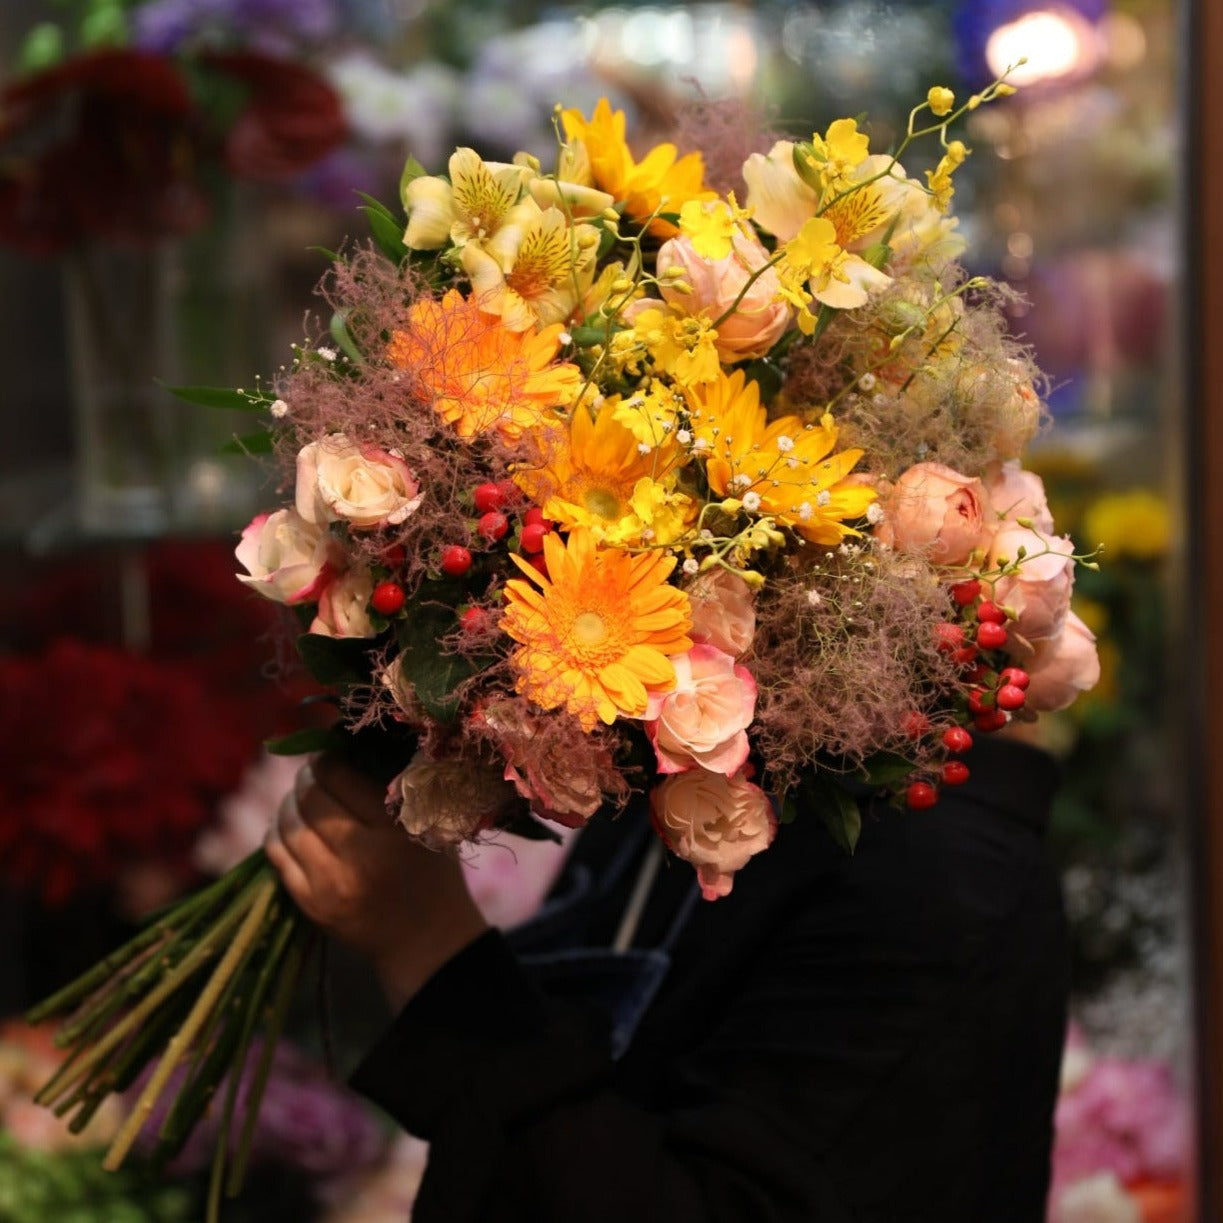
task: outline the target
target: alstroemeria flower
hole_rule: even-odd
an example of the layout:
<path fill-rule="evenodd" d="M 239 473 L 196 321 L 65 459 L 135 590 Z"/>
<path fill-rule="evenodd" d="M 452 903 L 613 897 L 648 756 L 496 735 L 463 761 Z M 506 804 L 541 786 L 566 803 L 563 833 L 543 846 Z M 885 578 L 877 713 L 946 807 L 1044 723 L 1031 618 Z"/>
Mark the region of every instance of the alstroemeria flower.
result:
<path fill-rule="evenodd" d="M 414 249 L 438 249 L 450 241 L 460 246 L 469 241 L 486 241 L 496 234 L 522 198 L 525 183 L 533 172 L 525 166 L 484 161 L 473 149 L 464 147 L 456 150 L 448 160 L 449 180 L 436 176 L 420 176 L 409 182 L 404 189 L 402 201 L 409 219 L 404 238 L 405 244 Z"/>

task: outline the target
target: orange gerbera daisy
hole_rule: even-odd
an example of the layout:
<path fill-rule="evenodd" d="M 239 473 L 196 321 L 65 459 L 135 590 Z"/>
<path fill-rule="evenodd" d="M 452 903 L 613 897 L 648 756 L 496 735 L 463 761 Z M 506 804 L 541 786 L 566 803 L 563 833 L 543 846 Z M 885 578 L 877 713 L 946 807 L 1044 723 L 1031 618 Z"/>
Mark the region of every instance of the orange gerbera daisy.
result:
<path fill-rule="evenodd" d="M 768 515 L 788 525 L 812 543 L 835 544 L 857 531 L 846 523 L 863 516 L 876 497 L 874 489 L 848 479 L 863 451 L 857 448 L 834 453 L 838 434 L 832 416 L 826 414 L 817 426 L 791 415 L 768 422 L 766 409 L 760 405 L 758 386 L 737 369 L 729 378 L 723 374 L 717 382 L 686 389 L 695 442 L 694 453 L 705 455 L 708 484 L 719 496 L 738 498 L 762 515 Z"/>
<path fill-rule="evenodd" d="M 623 111 L 613 111 L 607 99 L 601 97 L 589 121 L 576 108 L 563 111 L 562 120 L 566 135 L 571 140 L 580 140 L 585 147 L 595 185 L 612 195 L 632 218 L 643 219 L 659 211 L 678 213 L 684 203 L 692 199 L 715 199 L 717 194 L 704 188 L 704 159 L 695 151 L 679 158 L 674 144 L 666 143 L 655 146 L 640 163 L 635 161 L 625 140 L 625 115 Z M 670 222 L 655 218 L 649 228 L 658 237 L 673 237 L 679 230 Z"/>
<path fill-rule="evenodd" d="M 600 722 L 611 724 L 617 716 L 640 717 L 646 713 L 650 692 L 667 692 L 675 685 L 675 671 L 669 656 L 690 650 L 691 609 L 687 595 L 667 582 L 676 560 L 662 552 L 634 554 L 613 549 L 599 549 L 590 531 L 576 529 L 565 544 L 555 532 L 544 538 L 547 578 L 511 553 L 528 580 L 514 579 L 505 584 L 506 606 L 500 627 L 521 646 L 510 659 L 517 673 L 517 690 L 543 709 L 566 708 L 588 732 Z"/>
<path fill-rule="evenodd" d="M 387 351 L 391 363 L 412 374 L 415 394 L 466 439 L 495 429 L 507 442 L 516 442 L 525 431 L 542 423 L 551 409 L 572 404 L 583 382 L 578 366 L 554 360 L 561 345 L 562 325 L 556 324 L 531 333 L 508 330 L 498 317 L 484 313 L 475 302 L 450 289 L 441 300 L 421 299 L 410 308 L 406 329 L 394 331 Z"/>

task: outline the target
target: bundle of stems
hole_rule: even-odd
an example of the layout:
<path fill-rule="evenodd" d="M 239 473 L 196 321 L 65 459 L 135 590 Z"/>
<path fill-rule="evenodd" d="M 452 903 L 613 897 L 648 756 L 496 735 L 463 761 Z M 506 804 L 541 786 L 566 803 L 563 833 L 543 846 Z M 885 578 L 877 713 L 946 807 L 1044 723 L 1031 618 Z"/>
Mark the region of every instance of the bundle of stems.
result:
<path fill-rule="evenodd" d="M 109 1094 L 130 1089 L 148 1066 L 157 1061 L 102 1162 L 108 1170 L 119 1169 L 178 1070 L 177 1089 L 157 1131 L 153 1160 L 167 1160 L 178 1152 L 225 1083 L 208 1195 L 207 1220 L 217 1221 L 222 1192 L 233 1198 L 240 1191 L 274 1050 L 296 988 L 314 930 L 288 897 L 260 849 L 211 885 L 155 916 L 128 942 L 25 1015 L 31 1024 L 63 1016 L 54 1040 L 69 1055 L 36 1096 L 79 1133 Z M 247 1082 L 243 1115 L 236 1135 L 239 1085 Z M 259 1050 L 249 1076 L 244 1071 L 257 1034 Z"/>

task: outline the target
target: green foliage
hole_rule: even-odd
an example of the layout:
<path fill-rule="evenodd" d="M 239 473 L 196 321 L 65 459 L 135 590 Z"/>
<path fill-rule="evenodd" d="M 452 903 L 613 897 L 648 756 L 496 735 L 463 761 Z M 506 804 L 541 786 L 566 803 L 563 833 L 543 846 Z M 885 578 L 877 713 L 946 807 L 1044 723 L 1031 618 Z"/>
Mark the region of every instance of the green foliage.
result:
<path fill-rule="evenodd" d="M 296 642 L 299 655 L 313 678 L 323 686 L 346 686 L 370 682 L 371 666 L 368 654 L 368 641 L 358 638 L 334 638 L 306 632 L 298 637 Z"/>
<path fill-rule="evenodd" d="M 457 714 L 458 704 L 453 692 L 459 684 L 477 671 L 478 667 L 462 655 L 443 653 L 438 644 L 455 626 L 455 613 L 450 605 L 442 603 L 424 603 L 415 607 L 411 615 L 400 623 L 398 631 L 402 676 L 413 688 L 416 696 L 430 716 L 442 722 L 451 722 Z"/>
<path fill-rule="evenodd" d="M 363 192 L 357 193 L 365 202 L 359 210 L 365 214 L 374 241 L 381 253 L 390 261 L 397 265 L 409 257 L 410 252 L 403 240 L 404 224 L 388 207 L 373 197 Z"/>
<path fill-rule="evenodd" d="M 861 814 L 856 800 L 833 776 L 825 772 L 815 771 L 805 775 L 799 787 L 798 805 L 800 809 L 813 813 L 820 818 L 833 841 L 846 852 L 853 854 L 861 832 Z"/>
<path fill-rule="evenodd" d="M 176 398 L 193 405 L 225 410 L 234 410 L 250 412 L 264 412 L 275 400 L 276 396 L 269 392 L 209 386 L 172 386 L 167 388 Z"/>

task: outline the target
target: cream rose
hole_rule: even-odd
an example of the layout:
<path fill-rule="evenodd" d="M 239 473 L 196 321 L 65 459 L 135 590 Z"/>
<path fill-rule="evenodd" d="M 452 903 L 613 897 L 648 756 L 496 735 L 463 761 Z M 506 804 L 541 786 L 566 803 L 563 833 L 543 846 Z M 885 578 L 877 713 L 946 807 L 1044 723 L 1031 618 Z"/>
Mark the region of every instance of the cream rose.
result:
<path fill-rule="evenodd" d="M 1054 529 L 1054 521 L 1049 509 L 1043 483 L 1037 474 L 1022 469 L 1017 460 L 990 464 L 983 481 L 990 510 L 998 520 L 1028 519 L 1033 529 L 1050 535 Z"/>
<path fill-rule="evenodd" d="M 666 241 L 658 252 L 657 263 L 661 295 L 671 307 L 689 315 L 705 314 L 710 320 L 718 320 L 740 295 L 752 274 L 768 262 L 769 254 L 757 240 L 736 234 L 731 253 L 719 260 L 706 258 L 694 251 L 690 239 L 682 236 Z M 727 364 L 763 356 L 771 349 L 789 325 L 792 310 L 780 297 L 780 283 L 774 270 L 768 269 L 755 280 L 729 316 L 717 326 L 715 346 L 720 359 Z M 681 292 L 666 276 L 671 268 L 681 269 L 690 293 Z"/>
<path fill-rule="evenodd" d="M 242 532 L 235 556 L 248 572 L 237 575 L 239 580 L 272 601 L 293 605 L 316 601 L 343 564 L 343 554 L 338 542 L 318 526 L 304 519 L 291 508 L 257 515 Z"/>
<path fill-rule="evenodd" d="M 355 445 L 341 432 L 304 446 L 297 456 L 295 500 L 298 513 L 306 520 L 320 525 L 341 520 L 358 529 L 372 529 L 401 523 L 417 509 L 422 498 L 417 482 L 400 454 L 370 445 Z"/>
<path fill-rule="evenodd" d="M 733 777 L 698 769 L 669 776 L 653 790 L 650 801 L 654 826 L 668 848 L 695 868 L 704 898 L 711 901 L 732 891 L 734 873 L 746 865 L 752 856 L 768 848 L 776 834 L 777 820 L 767 795 L 740 773 Z"/>
<path fill-rule="evenodd" d="M 655 748 L 659 773 L 670 774 L 698 767 L 730 777 L 739 771 L 747 761 L 749 746 L 746 730 L 754 716 L 757 691 L 755 681 L 748 669 L 735 663 L 733 656 L 710 645 L 695 645 L 688 653 L 672 657 L 676 677 L 675 688 L 663 694 L 652 694 L 645 718 L 645 730 Z"/>
<path fill-rule="evenodd" d="M 457 845 L 494 826 L 517 800 L 514 789 L 501 775 L 500 768 L 483 762 L 466 759 L 435 760 L 418 752 L 408 767 L 391 782 L 387 794 L 387 810 L 409 834 L 426 845 L 437 848 Z"/>
<path fill-rule="evenodd" d="M 338 638 L 367 638 L 377 635 L 367 610 L 374 584 L 371 572 L 364 567 L 348 570 L 325 588 L 320 598 L 317 613 L 308 630 L 312 634 Z"/>
<path fill-rule="evenodd" d="M 1031 654 L 1017 659 L 1029 674 L 1030 682 L 1026 694 L 1026 708 L 1034 712 L 1051 712 L 1066 708 L 1082 693 L 1093 688 L 1100 678 L 1100 666 L 1095 637 L 1078 616 L 1069 611 L 1059 634 L 1033 642 Z"/>
<path fill-rule="evenodd" d="M 755 631 L 754 593 L 742 578 L 726 569 L 714 568 L 699 576 L 687 589 L 691 608 L 693 625 L 690 635 L 695 642 L 708 644 L 734 657 L 741 657 L 751 645 Z"/>
<path fill-rule="evenodd" d="M 899 551 L 923 555 L 934 564 L 955 566 L 967 562 L 975 550 L 988 547 L 991 531 L 986 518 L 986 492 L 980 480 L 965 476 L 942 464 L 918 463 L 907 469 L 880 500 L 885 519 L 875 529 L 876 538 Z"/>
<path fill-rule="evenodd" d="M 1015 573 L 997 579 L 993 591 L 993 601 L 1009 609 L 1016 617 L 1008 626 L 1009 630 L 1030 641 L 1051 637 L 1060 632 L 1069 609 L 1074 577 L 1073 543 L 1069 538 L 1043 535 L 1014 523 L 1003 523 L 996 532 L 987 563 L 992 567 L 1005 561 L 1019 564 Z"/>

